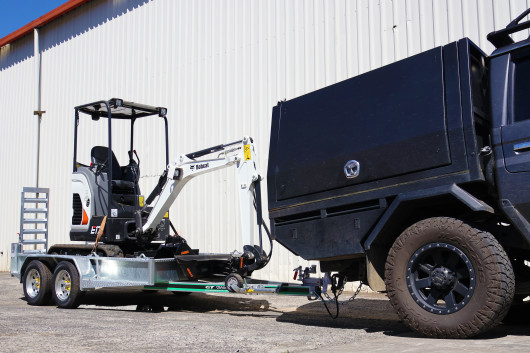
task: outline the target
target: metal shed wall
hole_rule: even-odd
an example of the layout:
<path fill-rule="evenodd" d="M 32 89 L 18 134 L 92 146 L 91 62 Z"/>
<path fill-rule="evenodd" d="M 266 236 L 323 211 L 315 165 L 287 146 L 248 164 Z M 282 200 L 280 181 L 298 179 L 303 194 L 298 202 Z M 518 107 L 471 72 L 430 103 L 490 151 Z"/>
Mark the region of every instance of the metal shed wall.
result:
<path fill-rule="evenodd" d="M 494 49 L 486 40 L 487 33 L 503 27 L 530 5 L 527 0 L 367 0 L 257 1 L 93 0 L 40 28 L 42 65 L 42 109 L 46 111 L 42 119 L 41 138 L 40 186 L 50 187 L 50 244 L 67 242 L 71 215 L 70 181 L 73 137 L 73 106 L 88 102 L 115 97 L 168 108 L 170 129 L 170 156 L 238 139 L 246 133 L 254 137 L 259 147 L 261 172 L 266 172 L 271 110 L 278 100 L 289 99 L 466 36 L 470 38 L 488 54 Z M 29 34 L 2 48 L 0 54 L 0 116 L 4 129 L 0 159 L 0 183 L 3 193 L 0 271 L 9 270 L 9 243 L 16 241 L 19 224 L 20 192 L 23 186 L 32 186 L 34 99 L 33 35 Z M 171 218 L 192 246 L 207 252 L 241 250 L 234 170 L 225 170 L 193 180 L 171 210 Z M 142 189 L 147 195 L 164 168 L 162 148 L 163 128 L 156 120 L 153 125 L 144 124 L 135 136 L 141 160 Z M 275 253 L 269 266 L 255 275 L 264 279 L 289 280 L 295 267 L 306 264 L 275 243 Z M 79 162 L 88 162 L 90 146 L 106 143 L 102 129 L 88 130 L 88 123 L 81 127 Z M 114 132 L 114 149 L 120 161 L 124 163 L 128 134 Z"/>

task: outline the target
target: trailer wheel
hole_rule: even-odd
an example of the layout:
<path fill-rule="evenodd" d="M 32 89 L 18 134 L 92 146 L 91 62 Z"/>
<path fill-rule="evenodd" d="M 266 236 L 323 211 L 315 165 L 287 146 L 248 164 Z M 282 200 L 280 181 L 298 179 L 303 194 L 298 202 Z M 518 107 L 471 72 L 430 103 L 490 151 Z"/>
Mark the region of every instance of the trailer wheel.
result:
<path fill-rule="evenodd" d="M 54 272 L 52 280 L 53 288 L 52 293 L 54 300 L 58 307 L 70 309 L 78 307 L 80 301 L 81 295 L 79 275 L 77 269 L 72 263 L 65 261 L 59 263 Z"/>
<path fill-rule="evenodd" d="M 479 230 L 457 219 L 440 217 L 423 220 L 406 229 L 395 241 L 388 255 L 385 270 L 385 281 L 390 301 L 399 316 L 408 326 L 422 334 L 438 338 L 466 338 L 482 333 L 500 323 L 512 304 L 515 285 L 513 269 L 507 255 L 502 247 L 490 233 Z"/>
<path fill-rule="evenodd" d="M 38 306 L 47 304 L 51 297 L 51 272 L 40 260 L 34 260 L 29 263 L 24 273 L 23 286 L 24 295 L 28 303 L 28 304 Z"/>

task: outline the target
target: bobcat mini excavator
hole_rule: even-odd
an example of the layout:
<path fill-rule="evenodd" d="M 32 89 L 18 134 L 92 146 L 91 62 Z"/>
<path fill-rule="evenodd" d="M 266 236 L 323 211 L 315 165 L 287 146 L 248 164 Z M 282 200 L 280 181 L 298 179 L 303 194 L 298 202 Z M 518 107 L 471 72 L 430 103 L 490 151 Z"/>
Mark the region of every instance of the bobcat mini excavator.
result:
<path fill-rule="evenodd" d="M 244 277 L 265 266 L 271 255 L 264 252 L 262 246 L 262 226 L 271 235 L 262 220 L 260 180 L 256 165 L 256 150 L 251 137 L 245 137 L 240 141 L 219 145 L 191 153 L 179 155 L 174 161 L 169 162 L 167 108 L 143 105 L 114 98 L 107 101 L 99 101 L 75 107 L 75 117 L 72 186 L 72 217 L 70 235 L 71 241 L 84 241 L 84 244 L 60 244 L 49 247 L 48 254 L 69 255 L 86 255 L 94 253 L 100 256 L 119 257 L 131 257 L 144 256 L 158 258 L 175 258 L 182 266 L 189 279 L 209 278 L 233 274 Z M 242 253 L 236 251 L 230 254 L 200 254 L 198 250 L 192 249 L 174 228 L 168 217 L 169 209 L 187 182 L 196 176 L 231 166 L 237 166 L 241 219 L 244 249 Z M 147 198 L 141 195 L 139 183 L 140 161 L 134 147 L 134 130 L 136 119 L 161 117 L 165 128 L 165 153 L 166 167 L 155 187 Z M 91 163 L 87 165 L 78 162 L 77 151 L 79 120 L 82 115 L 88 115 L 94 121 L 107 118 L 108 146 L 94 146 L 91 150 Z M 130 121 L 130 143 L 128 151 L 128 165 L 120 166 L 112 148 L 112 122 L 117 119 Z M 254 204 L 259 232 L 259 245 L 253 245 L 253 219 L 251 211 L 252 204 Z M 169 235 L 170 226 L 176 235 Z M 215 154 L 215 158 L 203 158 Z"/>

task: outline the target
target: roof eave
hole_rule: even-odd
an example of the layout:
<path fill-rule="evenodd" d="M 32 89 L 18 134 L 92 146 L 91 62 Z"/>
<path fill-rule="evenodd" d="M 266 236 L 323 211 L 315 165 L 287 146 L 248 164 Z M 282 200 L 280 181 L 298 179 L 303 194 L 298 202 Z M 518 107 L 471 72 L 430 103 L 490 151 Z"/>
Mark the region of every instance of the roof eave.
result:
<path fill-rule="evenodd" d="M 4 37 L 0 39 L 0 48 L 5 46 L 26 35 L 33 31 L 34 28 L 38 28 L 43 26 L 49 23 L 59 17 L 73 10 L 91 0 L 70 0 L 44 15 L 29 23 L 15 31 Z"/>

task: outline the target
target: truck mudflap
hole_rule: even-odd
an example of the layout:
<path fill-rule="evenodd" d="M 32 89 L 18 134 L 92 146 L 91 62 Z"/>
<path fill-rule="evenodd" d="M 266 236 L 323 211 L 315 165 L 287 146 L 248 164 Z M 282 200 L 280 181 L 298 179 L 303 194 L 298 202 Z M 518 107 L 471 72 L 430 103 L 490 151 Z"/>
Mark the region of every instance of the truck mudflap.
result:
<path fill-rule="evenodd" d="M 528 245 L 530 245 L 530 224 L 512 204 L 509 200 L 503 198 L 500 202 L 501 208 L 504 213 L 513 224 L 518 231 L 523 235 Z"/>

